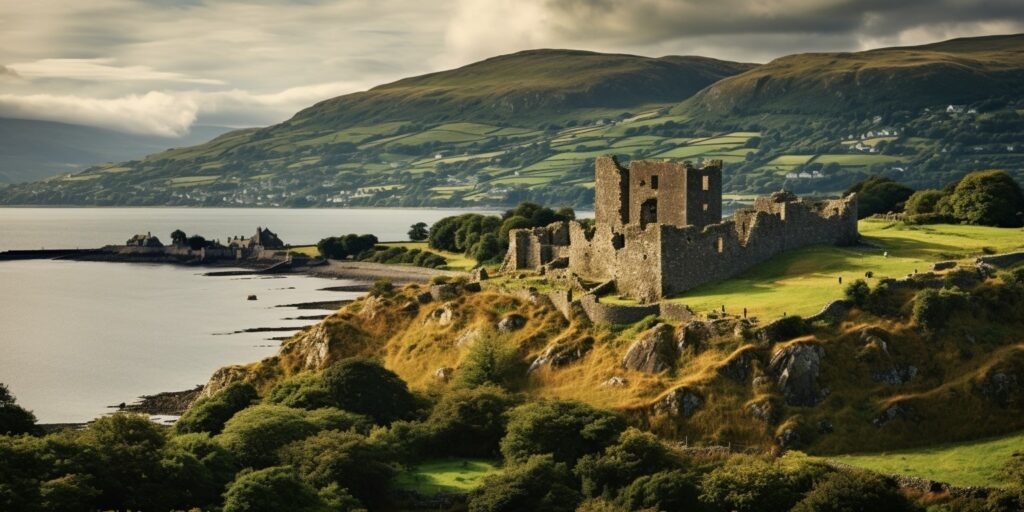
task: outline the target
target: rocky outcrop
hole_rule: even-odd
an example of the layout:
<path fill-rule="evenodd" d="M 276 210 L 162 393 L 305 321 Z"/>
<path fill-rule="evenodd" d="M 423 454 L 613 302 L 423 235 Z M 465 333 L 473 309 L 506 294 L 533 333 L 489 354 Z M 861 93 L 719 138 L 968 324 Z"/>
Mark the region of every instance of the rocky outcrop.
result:
<path fill-rule="evenodd" d="M 523 315 L 517 314 L 509 314 L 502 318 L 497 325 L 497 330 L 502 333 L 509 333 L 523 328 L 527 324 L 527 319 Z"/>
<path fill-rule="evenodd" d="M 604 387 L 624 387 L 629 383 L 625 378 L 618 376 L 614 376 L 600 384 Z"/>
<path fill-rule="evenodd" d="M 456 309 L 455 304 L 451 302 L 447 302 L 436 308 L 426 317 L 426 322 L 434 321 L 440 326 L 446 326 L 452 324 L 456 316 Z"/>
<path fill-rule="evenodd" d="M 787 404 L 795 406 L 814 406 L 823 398 L 823 394 L 818 387 L 818 380 L 820 373 L 822 360 L 826 354 L 824 348 L 816 344 L 806 343 L 793 343 L 776 351 L 769 364 L 769 368 L 776 379 L 776 383 L 783 394 Z"/>
<path fill-rule="evenodd" d="M 734 354 L 716 369 L 717 373 L 740 383 L 745 383 L 750 377 L 754 357 L 752 350 L 743 350 Z"/>
<path fill-rule="evenodd" d="M 454 373 L 454 369 L 449 367 L 441 367 L 434 372 L 433 377 L 438 380 L 445 383 L 449 382 L 451 378 Z"/>
<path fill-rule="evenodd" d="M 988 400 L 997 404 L 1001 407 L 1008 407 L 1021 401 L 1022 389 L 1017 375 L 1003 371 L 992 371 L 983 377 L 978 385 L 978 389 L 981 395 Z"/>
<path fill-rule="evenodd" d="M 471 275 L 472 280 L 477 282 L 487 280 L 489 279 L 489 275 L 485 268 L 481 267 L 474 270 Z"/>
<path fill-rule="evenodd" d="M 440 301 L 445 301 L 453 299 L 457 296 L 459 288 L 454 284 L 437 284 L 439 285 L 434 285 L 429 288 L 429 292 L 433 300 Z"/>
<path fill-rule="evenodd" d="M 805 323 L 811 323 L 819 321 L 831 322 L 835 322 L 841 319 L 849 310 L 853 305 L 852 301 L 844 300 L 835 300 L 825 305 L 818 313 L 804 319 Z"/>
<path fill-rule="evenodd" d="M 957 261 L 948 260 L 950 261 L 942 261 L 933 263 L 931 270 L 934 271 L 940 271 L 947 270 L 953 268 L 957 266 Z"/>
<path fill-rule="evenodd" d="M 684 387 L 680 387 L 671 391 L 664 397 L 655 403 L 653 408 L 656 413 L 662 413 L 670 416 L 687 418 L 692 416 L 704 403 L 704 398 L 697 392 L 691 389 Z"/>
<path fill-rule="evenodd" d="M 465 348 L 470 346 L 482 337 L 483 333 L 483 330 L 479 328 L 472 328 L 465 331 L 456 338 L 454 343 L 456 348 Z"/>
<path fill-rule="evenodd" d="M 912 365 L 907 365 L 903 366 L 891 366 L 883 370 L 872 373 L 872 380 L 876 382 L 885 383 L 891 385 L 902 385 L 910 382 L 918 374 L 918 369 Z"/>
<path fill-rule="evenodd" d="M 768 425 L 778 422 L 781 413 L 780 408 L 771 398 L 765 398 L 749 403 L 745 409 L 746 413 L 752 417 Z"/>
<path fill-rule="evenodd" d="M 679 356 L 679 352 L 674 340 L 672 326 L 665 324 L 659 324 L 644 333 L 629 349 L 623 360 L 623 367 L 630 369 L 647 373 L 658 373 L 674 367 Z"/>
<path fill-rule="evenodd" d="M 588 336 L 575 340 L 566 342 L 556 343 L 548 347 L 529 367 L 528 373 L 531 373 L 543 367 L 559 368 L 573 363 L 580 360 L 591 350 L 594 344 L 594 339 Z"/>
<path fill-rule="evenodd" d="M 710 325 L 705 321 L 691 321 L 684 325 L 680 332 L 678 340 L 678 350 L 681 352 L 689 349 L 695 352 L 701 351 L 712 337 L 712 330 Z"/>
<path fill-rule="evenodd" d="M 900 403 L 896 403 L 887 407 L 877 416 L 872 420 L 872 424 L 879 428 L 897 419 L 913 419 L 913 408 L 908 405 Z"/>

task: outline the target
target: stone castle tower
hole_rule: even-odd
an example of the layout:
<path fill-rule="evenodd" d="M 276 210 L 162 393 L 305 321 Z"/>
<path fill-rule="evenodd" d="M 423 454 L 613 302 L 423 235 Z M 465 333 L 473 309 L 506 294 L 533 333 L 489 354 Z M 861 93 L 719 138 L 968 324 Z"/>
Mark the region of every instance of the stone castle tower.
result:
<path fill-rule="evenodd" d="M 678 227 L 694 226 L 701 230 L 705 226 L 721 222 L 722 190 L 722 160 L 710 160 L 700 169 L 694 167 L 688 162 L 633 161 L 628 168 L 622 168 L 614 158 L 601 158 L 596 160 L 595 205 L 595 219 L 597 223 L 617 227 L 629 224 L 637 224 L 643 227 L 655 223 Z"/>
<path fill-rule="evenodd" d="M 807 202 L 786 191 L 755 199 L 751 207 L 738 210 L 728 219 L 722 219 L 722 161 L 712 159 L 699 169 L 687 162 L 633 161 L 625 169 L 610 155 L 595 159 L 595 222 L 591 229 L 577 222 L 556 223 L 546 227 L 514 230 L 509 233 L 510 247 L 503 266 L 506 270 L 525 269 L 560 271 L 591 281 L 611 281 L 617 291 L 646 304 L 674 296 L 706 283 L 729 278 L 781 253 L 813 244 L 846 245 L 858 243 L 856 194 L 839 199 Z"/>

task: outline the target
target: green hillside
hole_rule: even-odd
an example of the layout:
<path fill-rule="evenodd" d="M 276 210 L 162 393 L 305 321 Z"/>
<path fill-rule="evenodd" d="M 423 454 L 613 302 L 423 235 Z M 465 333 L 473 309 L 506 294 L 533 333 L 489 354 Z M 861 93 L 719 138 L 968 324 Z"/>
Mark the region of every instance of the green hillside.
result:
<path fill-rule="evenodd" d="M 1024 35 L 955 40 L 923 46 L 850 53 L 793 55 L 758 67 L 697 57 L 653 58 L 562 50 L 538 50 L 497 57 L 452 70 L 407 79 L 319 103 L 274 126 L 230 132 L 201 145 L 168 150 L 139 160 L 92 168 L 82 173 L 0 190 L 0 204 L 259 206 L 502 206 L 529 200 L 559 206 L 592 207 L 593 157 L 610 152 L 625 160 L 644 158 L 694 160 L 714 158 L 725 161 L 724 191 L 731 200 L 785 188 L 804 195 L 836 194 L 870 174 L 886 175 L 916 188 L 938 188 L 975 169 L 1002 168 L 1024 181 Z"/>
<path fill-rule="evenodd" d="M 712 85 L 679 107 L 680 112 L 704 111 L 709 115 L 798 114 L 820 115 L 833 113 L 848 114 L 869 111 L 879 113 L 892 110 L 911 110 L 947 103 L 960 104 L 1024 96 L 1024 35 L 956 39 L 923 46 L 888 48 L 852 53 L 810 53 L 786 56 Z"/>

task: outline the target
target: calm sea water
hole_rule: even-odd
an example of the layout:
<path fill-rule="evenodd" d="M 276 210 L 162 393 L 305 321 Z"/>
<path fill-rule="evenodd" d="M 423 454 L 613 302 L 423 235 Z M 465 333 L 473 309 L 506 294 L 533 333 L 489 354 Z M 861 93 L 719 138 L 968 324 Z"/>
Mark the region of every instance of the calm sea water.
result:
<path fill-rule="evenodd" d="M 313 244 L 324 237 L 352 233 L 372 233 L 383 241 L 406 240 L 409 226 L 421 221 L 431 224 L 440 218 L 467 212 L 459 209 L 281 209 L 259 208 L 218 209 L 188 208 L 0 208 L 0 250 L 53 248 L 58 249 L 93 248 L 109 244 L 121 244 L 133 234 L 151 232 L 167 244 L 174 229 L 181 229 L 190 234 L 200 234 L 209 239 L 223 239 L 236 235 L 252 236 L 258 226 L 268 227 L 280 236 L 284 242 L 294 245 Z"/>
<path fill-rule="evenodd" d="M 34 411 L 41 422 L 79 422 L 109 412 L 108 405 L 132 401 L 140 395 L 187 389 L 205 382 L 214 370 L 224 365 L 256 361 L 275 352 L 279 342 L 266 340 L 281 332 L 224 334 L 249 328 L 299 326 L 313 322 L 286 319 L 324 312 L 273 307 L 293 303 L 353 298 L 359 294 L 319 291 L 348 282 L 300 276 L 210 277 L 201 275 L 204 270 L 179 266 L 37 260 L 0 262 L 0 382 L 7 383 L 21 404 Z M 46 248 L 87 248 L 122 242 L 135 233 L 151 231 L 166 240 L 175 228 L 213 238 L 252 233 L 258 225 L 271 228 L 290 244 L 308 244 L 327 236 L 352 232 L 376 234 L 381 240 L 402 240 L 411 224 L 421 221 L 429 223 L 466 210 L 414 209 L 302 209 L 72 208 L 0 208 L 0 250 Z M 259 296 L 257 301 L 245 300 L 250 293 Z"/>

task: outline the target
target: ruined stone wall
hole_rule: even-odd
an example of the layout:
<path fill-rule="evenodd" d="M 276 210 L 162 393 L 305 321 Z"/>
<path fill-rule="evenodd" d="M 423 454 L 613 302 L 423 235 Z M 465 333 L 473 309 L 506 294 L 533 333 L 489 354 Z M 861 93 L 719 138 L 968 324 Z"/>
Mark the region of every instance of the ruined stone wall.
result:
<path fill-rule="evenodd" d="M 629 171 L 619 165 L 613 155 L 598 157 L 595 162 L 595 220 L 598 225 L 618 226 L 628 222 L 629 208 Z"/>
<path fill-rule="evenodd" d="M 700 170 L 688 166 L 686 177 L 686 189 L 685 214 L 686 222 L 677 226 L 691 225 L 701 228 L 708 225 L 719 223 L 722 218 L 722 160 L 709 160 Z"/>
<path fill-rule="evenodd" d="M 661 227 L 661 268 L 665 269 L 661 277 L 663 296 L 677 294 L 705 283 L 733 277 L 757 264 L 789 250 L 816 244 L 849 245 L 857 242 L 856 196 L 851 196 L 845 199 L 812 204 L 803 202 L 780 203 L 777 207 L 778 215 L 758 210 L 739 212 L 734 219 L 706 227 L 702 230 L 692 227 L 683 228 Z"/>
<path fill-rule="evenodd" d="M 525 269 L 535 269 L 558 258 L 569 256 L 569 226 L 567 222 L 557 222 L 545 227 L 541 227 L 511 230 L 509 234 L 509 247 L 502 267 L 502 271 Z"/>
<path fill-rule="evenodd" d="M 594 295 L 590 294 L 581 297 L 580 302 L 582 308 L 592 322 L 602 324 L 631 324 L 637 322 L 650 315 L 657 315 L 661 312 L 658 304 L 632 306 L 600 303 Z"/>
<path fill-rule="evenodd" d="M 615 230 L 610 226 L 597 226 L 591 237 L 578 223 L 570 223 L 569 271 L 592 280 L 614 280 L 619 292 L 633 297 L 642 302 L 650 302 L 660 298 L 662 267 L 658 256 L 660 248 L 660 224 L 653 224 L 642 228 L 638 225 L 624 225 Z"/>

